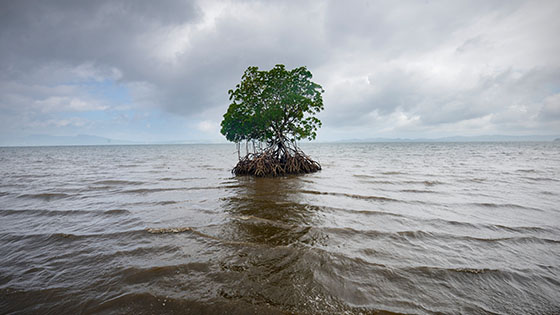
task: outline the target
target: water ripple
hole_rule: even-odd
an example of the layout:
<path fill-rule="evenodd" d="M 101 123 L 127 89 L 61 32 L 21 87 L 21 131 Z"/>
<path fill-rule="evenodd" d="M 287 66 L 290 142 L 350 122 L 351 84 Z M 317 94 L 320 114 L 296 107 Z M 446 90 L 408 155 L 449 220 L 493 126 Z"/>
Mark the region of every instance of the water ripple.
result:
<path fill-rule="evenodd" d="M 560 146 L 541 143 L 412 143 L 340 144 L 301 144 L 305 151 L 324 165 L 319 173 L 279 178 L 233 177 L 229 170 L 237 160 L 233 145 L 99 146 L 85 147 L 0 148 L 0 308 L 3 313 L 245 313 L 360 314 L 440 313 L 559 314 L 560 258 Z"/>

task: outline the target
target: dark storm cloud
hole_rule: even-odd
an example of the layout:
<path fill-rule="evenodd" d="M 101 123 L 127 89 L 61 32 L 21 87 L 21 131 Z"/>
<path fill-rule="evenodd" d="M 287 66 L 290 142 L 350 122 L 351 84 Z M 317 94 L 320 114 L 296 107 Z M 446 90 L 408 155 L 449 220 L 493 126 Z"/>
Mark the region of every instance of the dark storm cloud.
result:
<path fill-rule="evenodd" d="M 274 4 L 270 7 L 248 3 L 240 3 L 241 7 L 237 15 L 226 12 L 206 22 L 212 25 L 200 25 L 203 13 L 196 3 L 181 1 L 170 1 L 163 3 L 148 1 L 118 1 L 92 2 L 60 1 L 52 3 L 43 1 L 17 1 L 8 3 L 3 11 L 1 45 L 10 49 L 2 49 L 2 70 L 5 80 L 22 77 L 26 80 L 40 80 L 54 68 L 77 66 L 87 63 L 92 63 L 94 73 L 116 71 L 121 82 L 145 83 L 132 85 L 133 93 L 137 92 L 136 87 L 150 88 L 153 94 L 151 100 L 156 105 L 176 113 L 187 115 L 203 111 L 227 100 L 226 91 L 234 85 L 248 65 L 262 65 L 270 67 L 277 63 L 284 63 L 294 66 L 303 64 L 312 65 L 324 60 L 324 49 L 315 53 L 320 35 L 306 28 L 307 14 L 280 3 Z M 39 70 L 45 67 L 50 68 L 45 75 Z"/>
<path fill-rule="evenodd" d="M 119 79 L 123 82 L 151 82 L 166 77 L 157 61 L 152 60 L 150 53 L 157 44 L 150 36 L 157 38 L 158 32 L 164 32 L 175 25 L 196 21 L 200 14 L 196 5 L 192 2 L 182 1 L 169 2 L 165 6 L 153 1 L 53 1 L 15 1 L 3 2 L 1 11 L 0 51 L 2 75 L 3 81 L 14 81 L 48 85 L 91 79 Z"/>
<path fill-rule="evenodd" d="M 240 79 L 243 72 L 249 65 L 257 65 L 266 70 L 279 62 L 293 68 L 304 64 L 312 68 L 326 61 L 326 51 L 320 31 L 307 28 L 304 22 L 307 17 L 305 11 L 293 11 L 291 7 L 279 4 L 268 7 L 258 7 L 254 9 L 242 7 L 241 16 L 226 14 L 216 18 L 208 28 L 201 30 L 190 38 L 189 48 L 176 56 L 174 67 L 179 70 L 165 83 L 170 89 L 170 94 L 166 95 L 165 105 L 172 111 L 187 114 L 192 113 L 192 108 L 197 106 L 210 107 L 224 105 L 227 101 L 227 90 L 233 88 Z M 185 95 L 189 95 L 189 107 L 185 106 Z"/>
<path fill-rule="evenodd" d="M 1 30 L 2 50 L 2 60 L 15 62 L 20 65 L 57 61 L 79 63 L 90 61 L 115 65 L 132 70 L 142 67 L 134 62 L 141 61 L 144 52 L 140 49 L 146 48 L 141 41 L 141 35 L 159 28 L 195 20 L 199 13 L 193 3 L 182 1 L 168 2 L 165 6 L 152 1 L 28 1 L 7 1 L 2 4 Z"/>

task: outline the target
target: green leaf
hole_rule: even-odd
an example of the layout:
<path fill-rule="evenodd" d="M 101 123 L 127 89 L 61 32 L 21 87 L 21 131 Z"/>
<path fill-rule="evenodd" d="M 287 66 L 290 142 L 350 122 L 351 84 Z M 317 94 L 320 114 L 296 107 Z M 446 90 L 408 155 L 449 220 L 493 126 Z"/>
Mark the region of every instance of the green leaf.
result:
<path fill-rule="evenodd" d="M 321 121 L 313 115 L 319 113 L 323 108 L 322 94 L 324 91 L 320 85 L 311 81 L 312 75 L 304 66 L 287 71 L 284 65 L 279 64 L 268 71 L 261 71 L 255 66 L 248 67 L 244 73 L 240 83 L 233 89 L 228 92 L 231 103 L 221 123 L 221 132 L 228 141 L 237 142 L 255 140 L 272 143 L 285 140 L 292 141 L 306 138 L 312 140 L 316 138 L 316 131 L 321 125 Z"/>

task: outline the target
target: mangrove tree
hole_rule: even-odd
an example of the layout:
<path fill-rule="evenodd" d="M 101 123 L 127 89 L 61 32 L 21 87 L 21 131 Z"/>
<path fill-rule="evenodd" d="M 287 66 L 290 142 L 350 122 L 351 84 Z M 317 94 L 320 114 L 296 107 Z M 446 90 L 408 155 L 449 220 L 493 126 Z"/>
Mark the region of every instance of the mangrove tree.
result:
<path fill-rule="evenodd" d="M 322 95 L 324 91 L 320 85 L 311 81 L 312 73 L 304 67 L 287 70 L 284 65 L 277 65 L 269 71 L 261 71 L 255 66 L 247 68 L 242 77 L 241 82 L 228 92 L 231 103 L 221 123 L 221 133 L 230 141 L 237 143 L 239 161 L 232 171 L 235 175 L 274 176 L 280 176 L 288 174 L 308 173 L 317 171 L 321 169 L 320 164 L 309 157 L 298 147 L 297 142 L 301 140 L 312 140 L 316 138 L 317 129 L 321 126 L 321 122 L 315 115 L 323 109 L 323 102 Z M 245 141 L 246 154 L 242 157 L 240 153 L 240 144 Z"/>

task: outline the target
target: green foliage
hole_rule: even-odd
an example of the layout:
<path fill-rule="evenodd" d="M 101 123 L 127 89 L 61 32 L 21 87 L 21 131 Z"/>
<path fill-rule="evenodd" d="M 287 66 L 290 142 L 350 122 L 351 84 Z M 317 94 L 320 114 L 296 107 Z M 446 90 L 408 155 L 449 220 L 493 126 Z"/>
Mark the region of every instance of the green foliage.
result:
<path fill-rule="evenodd" d="M 253 140 L 266 141 L 271 144 L 304 139 L 315 140 L 317 130 L 321 125 L 321 121 L 313 116 L 323 109 L 322 95 L 324 91 L 321 86 L 311 81 L 312 75 L 305 67 L 296 68 L 290 71 L 286 70 L 284 65 L 277 65 L 269 71 L 259 71 L 257 67 L 249 67 L 245 72 L 240 83 L 236 85 L 235 90 L 228 90 L 231 103 L 221 124 L 221 132 L 229 141 L 236 142 Z"/>

